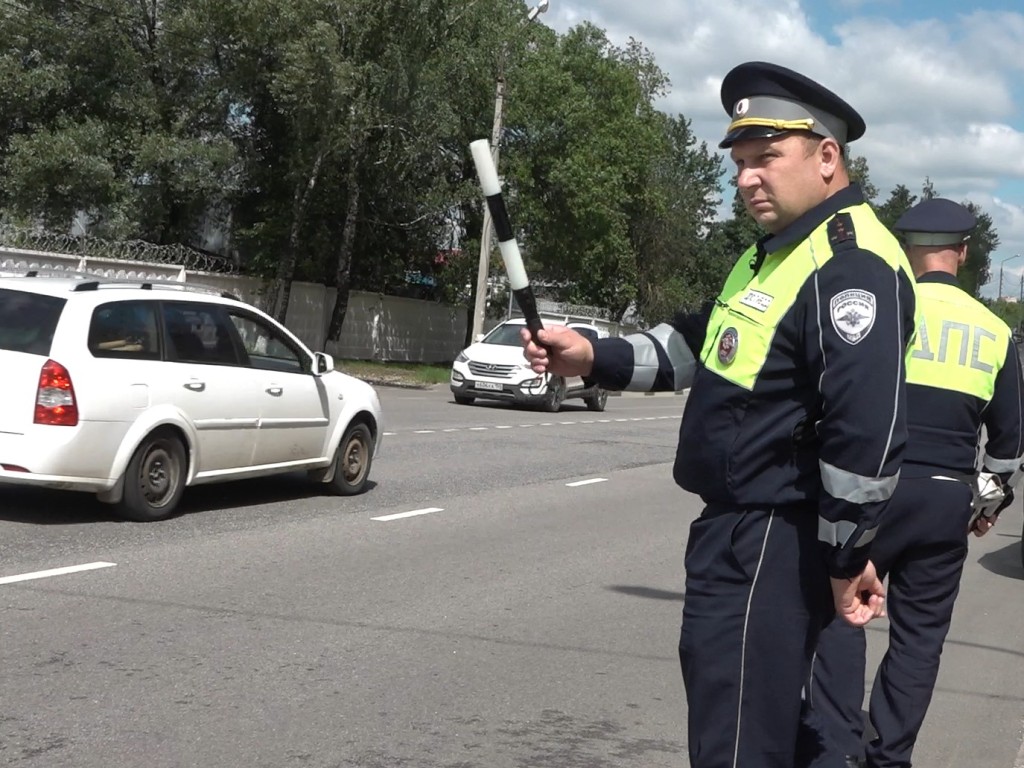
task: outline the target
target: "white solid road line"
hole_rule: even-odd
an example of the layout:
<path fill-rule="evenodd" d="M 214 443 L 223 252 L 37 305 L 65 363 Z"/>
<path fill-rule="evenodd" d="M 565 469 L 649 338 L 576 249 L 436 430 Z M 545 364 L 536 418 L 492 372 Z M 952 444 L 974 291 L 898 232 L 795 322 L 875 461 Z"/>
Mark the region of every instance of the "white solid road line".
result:
<path fill-rule="evenodd" d="M 426 508 L 422 509 L 399 513 L 375 517 L 371 518 L 371 520 L 378 521 L 389 521 L 427 514 L 443 511 L 443 508 Z"/>
<path fill-rule="evenodd" d="M 591 479 L 567 483 L 566 484 L 567 487 L 578 487 L 598 483 L 605 482 L 608 480 L 605 478 L 594 478 Z"/>
<path fill-rule="evenodd" d="M 102 562 L 95 562 L 81 565 L 64 567 L 0 578 L 0 584 L 7 584 L 51 577 L 116 566 L 116 563 Z"/>

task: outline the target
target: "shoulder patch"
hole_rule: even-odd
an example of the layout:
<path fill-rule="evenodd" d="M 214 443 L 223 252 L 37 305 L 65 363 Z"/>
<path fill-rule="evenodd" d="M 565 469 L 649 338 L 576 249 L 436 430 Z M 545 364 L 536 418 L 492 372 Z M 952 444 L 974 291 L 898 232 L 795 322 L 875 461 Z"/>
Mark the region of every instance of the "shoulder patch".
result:
<path fill-rule="evenodd" d="M 854 345 L 863 340 L 872 329 L 876 314 L 876 299 L 873 293 L 861 290 L 846 290 L 834 295 L 830 302 L 830 315 L 833 327 L 839 336 L 849 344 Z"/>
<path fill-rule="evenodd" d="M 828 239 L 833 251 L 848 248 L 856 247 L 856 235 L 851 215 L 848 213 L 839 213 L 830 220 L 827 226 Z"/>

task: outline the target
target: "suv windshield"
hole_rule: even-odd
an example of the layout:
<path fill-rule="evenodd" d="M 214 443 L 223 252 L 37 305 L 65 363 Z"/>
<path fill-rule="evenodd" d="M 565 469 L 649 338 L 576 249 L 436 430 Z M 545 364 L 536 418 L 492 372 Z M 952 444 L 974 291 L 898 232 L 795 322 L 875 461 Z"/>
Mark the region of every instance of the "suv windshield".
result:
<path fill-rule="evenodd" d="M 504 324 L 497 327 L 481 341 L 482 343 L 509 346 L 522 346 L 522 340 L 520 335 L 520 331 L 527 326 L 520 324 Z"/>
<path fill-rule="evenodd" d="M 66 301 L 62 298 L 27 292 L 4 289 L 0 289 L 0 350 L 4 350 L 41 355 L 49 354 L 56 326 Z"/>

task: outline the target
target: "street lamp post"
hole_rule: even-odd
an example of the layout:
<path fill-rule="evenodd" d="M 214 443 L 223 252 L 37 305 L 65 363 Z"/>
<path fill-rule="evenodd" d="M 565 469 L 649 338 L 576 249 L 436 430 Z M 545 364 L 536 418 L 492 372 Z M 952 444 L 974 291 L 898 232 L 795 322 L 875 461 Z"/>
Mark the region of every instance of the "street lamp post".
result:
<path fill-rule="evenodd" d="M 1022 254 L 1013 254 L 1015 255 L 1004 258 L 1000 263 L 999 280 L 999 284 L 998 299 L 1002 299 L 1003 293 L 1003 265 L 1008 261 L 1019 257 Z"/>
<path fill-rule="evenodd" d="M 471 340 L 475 341 L 483 331 L 487 295 L 492 233 L 493 227 L 489 207 L 485 205 L 481 236 Z M 500 59 L 498 76 L 496 82 L 494 116 L 490 141 L 491 154 L 496 169 L 498 165 L 500 138 L 502 127 L 503 109 L 505 89 L 504 64 Z M 546 12 L 549 6 L 549 0 L 541 0 L 538 4 L 530 9 L 526 18 L 527 23 L 534 21 L 538 15 Z"/>

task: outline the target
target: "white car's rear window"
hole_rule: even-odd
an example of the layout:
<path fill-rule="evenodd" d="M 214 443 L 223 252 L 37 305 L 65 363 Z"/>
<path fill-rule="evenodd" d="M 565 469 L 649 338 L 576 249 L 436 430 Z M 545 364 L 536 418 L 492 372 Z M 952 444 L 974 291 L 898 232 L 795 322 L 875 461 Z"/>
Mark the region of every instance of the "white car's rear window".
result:
<path fill-rule="evenodd" d="M 66 302 L 63 298 L 9 289 L 0 289 L 0 350 L 20 352 L 48 356 L 57 324 Z"/>

